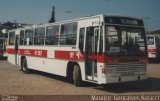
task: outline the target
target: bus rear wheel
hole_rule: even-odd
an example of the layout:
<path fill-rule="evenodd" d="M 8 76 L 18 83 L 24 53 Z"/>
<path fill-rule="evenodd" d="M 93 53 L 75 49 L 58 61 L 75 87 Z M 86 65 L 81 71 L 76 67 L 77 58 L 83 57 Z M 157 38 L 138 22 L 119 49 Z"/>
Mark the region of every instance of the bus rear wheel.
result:
<path fill-rule="evenodd" d="M 29 70 L 27 65 L 27 61 L 24 57 L 22 60 L 21 70 L 25 73 L 27 73 L 25 74 L 29 73 Z"/>
<path fill-rule="evenodd" d="M 74 85 L 77 86 L 75 87 L 81 86 L 82 79 L 81 78 L 81 73 L 80 69 L 78 65 L 74 65 L 73 76 Z"/>

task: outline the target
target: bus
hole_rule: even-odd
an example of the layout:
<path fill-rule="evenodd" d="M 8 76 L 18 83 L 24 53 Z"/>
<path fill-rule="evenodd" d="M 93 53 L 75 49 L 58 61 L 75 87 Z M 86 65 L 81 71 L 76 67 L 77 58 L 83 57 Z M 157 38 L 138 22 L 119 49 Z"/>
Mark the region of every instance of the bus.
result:
<path fill-rule="evenodd" d="M 96 16 L 91 16 L 70 20 L 41 25 L 36 25 L 20 29 L 10 30 L 8 34 L 9 38 L 9 45 L 7 46 L 8 60 L 12 64 L 20 66 L 20 68 L 24 73 L 28 73 L 31 70 L 35 70 L 53 74 L 56 75 L 63 76 L 73 81 L 74 86 L 80 86 L 82 81 L 95 83 L 100 85 L 125 82 L 133 81 L 144 80 L 148 78 L 146 74 L 147 62 L 147 48 L 146 37 L 144 27 L 143 20 L 136 18 L 123 16 L 113 15 L 94 15 Z"/>
<path fill-rule="evenodd" d="M 160 58 L 160 38 L 154 35 L 147 35 L 147 40 L 148 54 L 148 58 L 151 59 L 156 59 Z"/>

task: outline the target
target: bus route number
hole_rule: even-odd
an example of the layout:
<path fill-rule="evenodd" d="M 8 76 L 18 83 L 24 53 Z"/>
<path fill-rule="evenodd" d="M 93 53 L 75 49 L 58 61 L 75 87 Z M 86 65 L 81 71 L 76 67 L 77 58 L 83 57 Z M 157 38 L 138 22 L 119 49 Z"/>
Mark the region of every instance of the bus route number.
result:
<path fill-rule="evenodd" d="M 40 50 L 36 50 L 34 53 L 35 56 L 42 56 L 42 51 Z"/>

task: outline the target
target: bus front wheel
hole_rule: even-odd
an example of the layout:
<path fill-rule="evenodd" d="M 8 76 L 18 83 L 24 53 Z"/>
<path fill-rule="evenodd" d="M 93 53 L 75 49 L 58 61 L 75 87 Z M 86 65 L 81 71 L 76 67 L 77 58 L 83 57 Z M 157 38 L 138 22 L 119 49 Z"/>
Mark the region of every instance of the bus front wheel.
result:
<path fill-rule="evenodd" d="M 79 86 L 81 86 L 82 79 L 81 78 L 81 73 L 80 69 L 78 65 L 74 65 L 73 76 L 74 85 L 78 87 Z"/>

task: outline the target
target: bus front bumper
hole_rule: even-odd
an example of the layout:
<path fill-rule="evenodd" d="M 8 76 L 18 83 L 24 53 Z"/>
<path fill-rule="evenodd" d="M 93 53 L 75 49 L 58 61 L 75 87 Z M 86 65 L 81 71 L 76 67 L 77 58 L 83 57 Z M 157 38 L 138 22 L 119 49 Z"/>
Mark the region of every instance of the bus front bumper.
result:
<path fill-rule="evenodd" d="M 144 80 L 148 79 L 148 76 L 146 75 L 136 75 L 132 76 L 107 76 L 107 78 L 103 79 L 100 84 L 106 84 L 119 83 L 128 82 L 133 81 L 137 81 Z"/>

